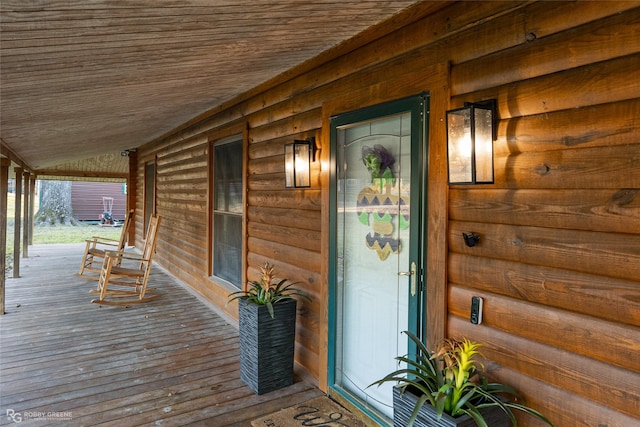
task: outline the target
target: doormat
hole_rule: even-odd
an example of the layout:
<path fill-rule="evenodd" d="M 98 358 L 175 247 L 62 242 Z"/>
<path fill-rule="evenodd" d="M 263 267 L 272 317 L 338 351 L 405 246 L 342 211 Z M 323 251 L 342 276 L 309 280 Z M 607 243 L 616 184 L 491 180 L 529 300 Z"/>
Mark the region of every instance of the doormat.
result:
<path fill-rule="evenodd" d="M 252 421 L 252 427 L 294 427 L 315 426 L 338 427 L 367 427 L 364 423 L 360 421 L 356 418 L 344 408 L 327 397 L 322 396 L 279 411 Z"/>

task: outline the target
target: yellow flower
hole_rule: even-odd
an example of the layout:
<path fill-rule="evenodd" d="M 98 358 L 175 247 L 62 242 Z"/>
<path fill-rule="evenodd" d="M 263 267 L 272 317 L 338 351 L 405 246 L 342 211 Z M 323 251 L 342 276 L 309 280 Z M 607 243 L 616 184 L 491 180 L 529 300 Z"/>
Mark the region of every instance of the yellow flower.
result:
<path fill-rule="evenodd" d="M 261 281 L 262 286 L 264 290 L 268 292 L 270 288 L 273 281 L 274 269 L 274 265 L 265 262 L 260 268 L 262 274 Z"/>
<path fill-rule="evenodd" d="M 481 345 L 470 341 L 465 338 L 463 341 L 457 341 L 454 351 L 457 361 L 456 384 L 456 388 L 461 389 L 465 382 L 469 380 L 470 373 L 475 367 L 475 363 L 473 359 L 476 354 L 479 354 L 478 349 Z"/>

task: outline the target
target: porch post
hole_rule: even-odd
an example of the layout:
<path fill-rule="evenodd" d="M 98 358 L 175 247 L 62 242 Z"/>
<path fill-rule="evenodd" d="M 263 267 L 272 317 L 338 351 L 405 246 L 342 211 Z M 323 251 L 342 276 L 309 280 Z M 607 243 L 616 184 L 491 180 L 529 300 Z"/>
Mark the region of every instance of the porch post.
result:
<path fill-rule="evenodd" d="M 29 233 L 30 227 L 30 214 L 29 216 L 30 208 L 30 173 L 26 171 L 23 173 L 24 179 L 24 222 L 23 233 L 22 254 L 23 258 L 28 258 Z"/>
<path fill-rule="evenodd" d="M 8 201 L 8 175 L 11 162 L 8 158 L 0 158 L 0 183 L 2 184 L 0 187 L 0 315 L 4 315 L 5 311 L 5 284 L 6 262 L 7 221 Z"/>
<path fill-rule="evenodd" d="M 29 212 L 29 225 L 28 244 L 33 245 L 34 220 L 35 211 L 36 183 L 36 175 L 32 174 L 30 177 L 30 187 L 29 185 L 30 193 L 29 197 L 31 201 L 29 207 L 30 207 Z"/>
<path fill-rule="evenodd" d="M 13 265 L 13 278 L 20 278 L 20 257 L 21 235 L 22 195 L 22 191 L 23 169 L 20 167 L 14 167 L 15 177 L 15 208 L 14 231 Z"/>

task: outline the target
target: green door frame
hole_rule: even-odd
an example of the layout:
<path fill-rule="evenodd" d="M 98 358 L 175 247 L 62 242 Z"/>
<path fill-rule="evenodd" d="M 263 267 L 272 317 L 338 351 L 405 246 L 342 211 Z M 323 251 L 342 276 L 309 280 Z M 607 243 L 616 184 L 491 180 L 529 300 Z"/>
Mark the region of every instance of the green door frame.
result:
<path fill-rule="evenodd" d="M 328 283 L 329 287 L 328 314 L 328 386 L 330 390 L 337 393 L 371 418 L 382 425 L 387 424 L 383 418 L 362 405 L 348 393 L 335 385 L 337 321 L 336 323 L 337 307 L 336 289 L 337 285 L 337 267 L 336 263 L 337 241 L 337 146 L 338 127 L 410 111 L 412 119 L 411 128 L 412 141 L 411 178 L 411 191 L 420 195 L 420 203 L 411 203 L 410 220 L 410 232 L 412 237 L 409 249 L 412 255 L 409 259 L 415 259 L 418 265 L 416 276 L 412 279 L 416 281 L 416 296 L 409 296 L 409 321 L 410 330 L 425 341 L 424 324 L 426 305 L 424 294 L 426 265 L 426 239 L 423 238 L 427 224 L 427 213 L 428 139 L 429 93 L 393 101 L 333 116 L 330 121 L 330 153 L 329 253 Z M 416 352 L 415 345 L 407 340 L 409 357 L 414 357 Z M 411 266 L 405 266 L 408 271 Z M 420 221 L 413 221 L 416 217 Z"/>

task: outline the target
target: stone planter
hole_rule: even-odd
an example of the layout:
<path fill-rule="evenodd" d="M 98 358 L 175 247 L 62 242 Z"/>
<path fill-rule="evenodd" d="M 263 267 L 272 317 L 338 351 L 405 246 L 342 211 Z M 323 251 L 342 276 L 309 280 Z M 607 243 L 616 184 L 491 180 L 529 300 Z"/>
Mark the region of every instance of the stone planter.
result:
<path fill-rule="evenodd" d="M 274 305 L 274 318 L 271 317 L 266 306 L 254 304 L 239 298 L 240 373 L 241 379 L 257 394 L 264 394 L 293 384 L 296 311 L 297 300 L 293 299 L 282 300 Z"/>
<path fill-rule="evenodd" d="M 438 416 L 434 408 L 427 401 L 422 407 L 414 423 L 414 427 L 477 427 L 475 421 L 470 417 L 466 415 L 455 418 L 443 413 L 441 417 L 438 421 Z M 394 427 L 406 427 L 418 399 L 409 386 L 403 394 L 398 386 L 393 388 L 393 399 Z M 490 427 L 510 427 L 511 423 L 507 415 L 498 407 L 485 408 L 480 411 Z"/>

